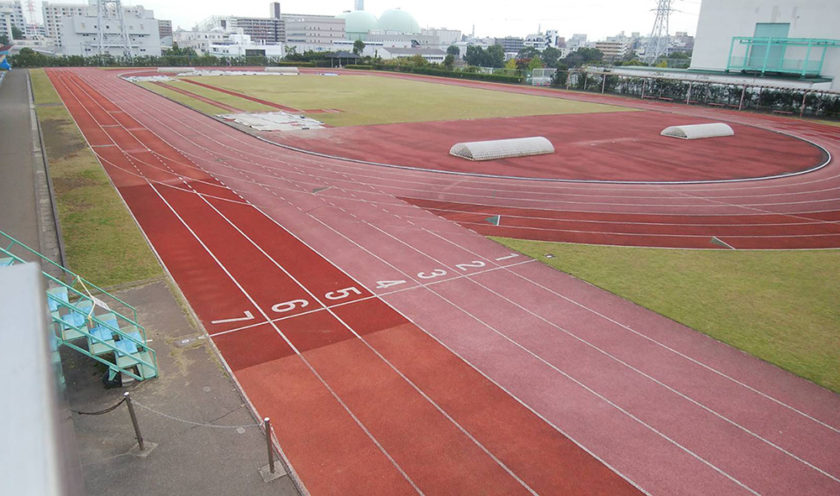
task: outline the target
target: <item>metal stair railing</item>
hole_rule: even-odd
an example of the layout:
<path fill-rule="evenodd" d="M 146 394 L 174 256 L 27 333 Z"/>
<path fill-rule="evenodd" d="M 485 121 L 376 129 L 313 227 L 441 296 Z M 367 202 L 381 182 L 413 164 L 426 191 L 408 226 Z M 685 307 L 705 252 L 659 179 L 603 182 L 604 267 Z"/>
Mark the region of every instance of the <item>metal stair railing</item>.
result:
<path fill-rule="evenodd" d="M 65 279 L 60 279 L 43 270 L 42 275 L 47 281 L 47 297 L 50 308 L 54 333 L 59 343 L 87 356 L 107 366 L 112 377 L 119 372 L 139 381 L 158 376 L 156 352 L 148 346 L 145 330 L 137 321 L 137 311 L 134 307 L 46 257 L 0 230 L 0 258 L 10 259 L 11 263 L 40 262 L 42 267 L 46 266 L 57 270 Z M 99 327 L 111 335 L 111 339 L 103 339 L 91 332 Z M 90 347 L 86 350 L 71 341 L 85 337 Z M 99 309 L 114 317 L 113 321 L 95 313 Z M 66 295 L 57 296 L 52 290 L 63 287 Z M 70 328 L 77 333 L 70 339 L 63 339 Z M 106 350 L 101 353 L 94 353 L 91 349 L 93 345 Z M 118 365 L 121 357 L 131 357 L 121 361 L 129 363 L 126 367 Z M 114 360 L 110 361 L 100 355 L 114 355 Z M 123 350 L 117 345 L 124 342 L 128 343 Z M 73 321 L 64 319 L 69 316 L 74 316 Z M 78 316 L 82 316 L 82 321 L 78 323 Z M 132 370 L 136 365 L 137 373 Z M 137 351 L 131 352 L 132 347 Z"/>

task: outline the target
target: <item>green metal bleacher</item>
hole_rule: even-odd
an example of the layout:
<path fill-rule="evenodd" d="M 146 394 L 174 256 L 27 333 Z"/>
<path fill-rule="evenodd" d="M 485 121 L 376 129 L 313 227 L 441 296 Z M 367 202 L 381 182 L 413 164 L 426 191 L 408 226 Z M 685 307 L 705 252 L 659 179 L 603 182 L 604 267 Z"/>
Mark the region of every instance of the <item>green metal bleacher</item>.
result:
<path fill-rule="evenodd" d="M 141 382 L 159 375 L 155 351 L 148 346 L 145 330 L 138 322 L 135 308 L 15 239 L 0 230 L 0 267 L 21 263 L 36 262 L 40 264 L 45 284 L 51 330 L 57 344 L 71 349 L 103 364 L 108 368 L 108 380 L 112 381 L 120 374 L 122 380 L 133 379 Z"/>

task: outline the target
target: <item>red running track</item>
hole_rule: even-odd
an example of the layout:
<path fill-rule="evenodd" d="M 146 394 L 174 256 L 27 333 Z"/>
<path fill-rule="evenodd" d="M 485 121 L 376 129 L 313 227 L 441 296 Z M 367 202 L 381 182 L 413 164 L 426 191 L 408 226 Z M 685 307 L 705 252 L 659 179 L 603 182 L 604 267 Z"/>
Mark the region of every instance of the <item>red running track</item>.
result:
<path fill-rule="evenodd" d="M 295 153 L 260 142 L 96 69 L 49 70 L 75 117 L 98 153 L 131 206 L 133 193 L 149 201 L 134 212 L 260 413 L 278 403 L 308 432 L 277 432 L 278 440 L 308 488 L 314 492 L 400 493 L 424 487 L 430 492 L 488 492 L 501 485 L 472 477 L 476 466 L 506 482 L 517 478 L 541 494 L 568 494 L 569 477 L 555 472 L 568 462 L 540 465 L 543 457 L 565 456 L 562 441 L 569 440 L 611 468 L 612 487 L 599 486 L 603 493 L 637 489 L 654 494 L 835 494 L 840 486 L 840 400 L 838 396 L 593 287 L 502 250 L 500 246 L 397 198 L 407 192 L 481 194 L 481 187 L 503 182 L 463 181 L 422 173 L 381 169 Z M 480 456 L 449 464 L 446 474 L 438 478 L 416 463 L 435 450 L 412 442 L 459 439 Z M 297 274 L 308 249 L 323 260 L 296 286 L 281 274 Z M 327 292 L 351 288 L 347 305 L 321 307 Z M 217 321 L 274 311 L 269 305 L 291 313 L 234 322 Z M 420 439 L 412 434 L 418 420 L 432 419 Z M 165 246 L 192 243 L 166 258 Z M 376 392 L 394 395 L 406 404 L 370 396 Z M 341 485 L 352 474 L 364 487 Z M 511 410 L 529 421 L 511 423 Z M 305 309 L 291 303 L 295 298 L 311 302 Z M 575 488 L 583 494 L 599 490 L 588 485 Z M 316 464 L 326 456 L 337 465 Z M 549 199 L 556 191 L 539 191 Z"/>
<path fill-rule="evenodd" d="M 813 169 L 823 164 L 827 158 L 821 149 L 803 140 L 751 126 L 732 124 L 736 136 L 706 140 L 680 140 L 661 136 L 660 131 L 666 127 L 683 124 L 700 124 L 712 121 L 655 111 L 640 111 L 519 117 L 327 128 L 302 132 L 259 132 L 262 136 L 274 142 L 332 156 L 395 166 L 468 174 L 548 180 L 644 182 L 712 181 L 767 177 Z M 514 138 L 542 135 L 552 142 L 556 150 L 554 154 L 486 161 L 470 161 L 449 155 L 450 147 L 458 142 Z"/>
<path fill-rule="evenodd" d="M 147 131 L 89 85 L 67 72 L 50 72 L 50 76 L 85 134 L 98 141 L 94 148 L 149 239 L 208 330 L 214 333 L 214 342 L 260 414 L 274 418 L 279 442 L 308 489 L 317 493 L 395 494 L 400 492 L 525 494 L 529 492 L 633 493 L 637 490 L 433 340 L 279 225 L 210 176 L 184 164 L 190 161 Z M 233 333 L 231 327 L 254 322 L 250 328 Z"/>
<path fill-rule="evenodd" d="M 450 171 L 547 179 L 630 181 L 708 181 L 766 177 L 812 169 L 840 152 L 840 132 L 836 127 L 798 120 L 597 95 L 563 93 L 553 90 L 383 73 L 387 77 L 413 78 L 432 82 L 636 107 L 644 112 L 549 116 L 506 119 L 352 127 L 282 134 L 259 133 L 273 142 L 350 159 Z M 376 180 L 376 168 L 362 173 L 380 185 L 383 190 L 481 234 L 578 243 L 687 248 L 786 249 L 840 248 L 840 176 L 836 160 L 825 168 L 806 174 L 756 181 L 710 184 L 583 184 L 472 177 L 437 177 L 431 174 L 394 174 Z M 555 156 L 531 157 L 476 164 L 445 155 L 453 141 L 535 134 L 536 130 L 554 136 L 561 155 L 574 158 L 558 174 Z M 685 141 L 658 136 L 658 131 L 668 124 L 724 120 L 736 128 L 736 139 Z M 501 215 L 498 227 L 484 219 Z M 650 137 L 640 139 L 637 129 Z M 595 135 L 607 138 L 595 140 L 587 139 Z"/>

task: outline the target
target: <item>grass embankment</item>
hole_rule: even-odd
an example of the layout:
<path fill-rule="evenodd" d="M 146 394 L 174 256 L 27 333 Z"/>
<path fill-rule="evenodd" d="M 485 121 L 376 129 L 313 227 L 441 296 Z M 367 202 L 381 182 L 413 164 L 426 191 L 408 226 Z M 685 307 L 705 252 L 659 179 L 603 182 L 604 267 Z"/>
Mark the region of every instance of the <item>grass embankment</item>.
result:
<path fill-rule="evenodd" d="M 492 239 L 568 273 L 790 371 L 836 392 L 840 392 L 840 259 L 840 250 L 806 251 L 789 251 L 673 250 L 580 245 L 499 238 Z M 546 253 L 554 254 L 554 258 L 545 258 Z"/>
<path fill-rule="evenodd" d="M 91 150 L 86 143 L 43 69 L 34 69 L 30 72 L 38 119 L 41 125 L 55 193 L 59 218 L 67 257 L 66 263 L 70 269 L 98 285 L 104 287 L 161 277 L 162 271 L 155 257 L 124 204 Z"/>
<path fill-rule="evenodd" d="M 338 109 L 339 113 L 313 113 L 309 116 L 332 126 L 346 126 L 488 118 L 559 114 L 633 111 L 628 108 L 568 100 L 557 98 L 466 87 L 456 85 L 370 75 L 358 76 L 326 76 L 301 74 L 297 76 L 220 76 L 187 78 L 301 110 Z M 179 81 L 172 81 L 172 85 L 241 108 L 239 104 L 223 98 L 229 95 Z"/>

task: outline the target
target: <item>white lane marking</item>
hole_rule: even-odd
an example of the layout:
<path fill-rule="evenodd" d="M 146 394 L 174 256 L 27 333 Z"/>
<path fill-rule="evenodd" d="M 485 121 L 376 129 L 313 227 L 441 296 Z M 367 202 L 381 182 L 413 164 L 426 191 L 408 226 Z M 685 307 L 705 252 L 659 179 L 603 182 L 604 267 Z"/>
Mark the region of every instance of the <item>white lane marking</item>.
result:
<path fill-rule="evenodd" d="M 310 314 L 351 305 L 380 297 L 389 296 L 422 288 L 429 286 L 439 285 L 444 283 L 477 275 L 498 271 L 512 267 L 533 263 L 537 262 L 531 258 L 517 263 L 494 267 L 486 270 L 451 277 L 441 280 L 421 284 L 417 283 L 399 289 L 377 293 L 371 293 L 371 296 L 355 299 L 351 301 L 334 304 L 323 308 L 318 308 L 286 316 L 273 319 L 269 321 L 260 322 L 210 334 L 211 337 L 233 333 L 253 328 L 268 322 L 279 322 Z M 355 281 L 356 279 L 349 275 L 347 275 Z"/>
<path fill-rule="evenodd" d="M 402 476 L 408 481 L 418 494 L 424 494 L 414 482 L 372 433 L 368 429 L 365 425 L 352 411 L 348 406 L 289 339 L 274 323 L 269 322 L 279 336 L 283 339 L 337 401 L 378 448 L 389 460 Z M 240 291 L 263 316 L 267 320 L 271 321 L 269 317 L 226 267 L 192 229 L 175 209 L 157 190 L 154 184 L 149 185 L 196 240 L 237 287 Z"/>
<path fill-rule="evenodd" d="M 408 481 L 418 494 L 424 494 L 387 451 L 337 394 L 284 334 L 273 323 L 269 322 L 281 338 L 285 341 L 301 360 L 319 380 L 322 384 L 368 436 L 381 452 L 385 455 L 404 478 Z M 266 320 L 270 320 L 268 316 L 259 306 L 214 254 L 163 196 L 151 182 L 147 181 L 147 183 L 185 227 L 226 274 L 242 293 L 263 316 Z"/>
<path fill-rule="evenodd" d="M 246 321 L 254 320 L 253 314 L 249 311 L 245 311 L 243 317 L 240 317 L 224 319 L 211 321 L 211 324 L 221 324 Z"/>
<path fill-rule="evenodd" d="M 584 304 L 515 271 L 509 269 L 514 266 L 505 267 L 511 274 L 564 300 L 632 333 L 666 350 L 740 386 L 802 416 L 807 419 L 839 434 L 840 430 L 776 398 L 734 378 L 715 368 L 685 354 L 639 331 L 628 325 L 618 321 Z M 433 232 L 427 231 L 443 240 L 468 251 L 469 249 Z M 474 253 L 477 257 L 481 255 Z"/>
<path fill-rule="evenodd" d="M 320 299 L 304 285 L 294 277 L 291 273 L 245 233 L 240 228 L 208 201 L 204 201 L 223 219 L 229 224 L 245 239 L 261 252 L 264 257 L 280 269 L 305 291 L 335 319 L 340 323 L 381 360 L 386 364 L 441 414 L 469 439 L 492 460 L 522 486 L 532 494 L 537 494 L 534 490 L 500 459 L 458 422 L 412 380 L 410 379 L 365 339 L 354 329 L 342 319 Z M 291 233 L 269 216 L 255 207 L 256 211 L 263 215 L 289 234 Z M 331 265 L 336 272 L 343 273 L 340 269 L 324 257 L 323 260 Z M 361 286 L 361 282 L 355 281 Z"/>
<path fill-rule="evenodd" d="M 641 333 L 590 308 L 583 306 L 588 310 L 593 312 L 605 319 L 609 320 L 622 327 L 673 352 L 738 384 L 774 402 L 792 410 L 801 415 L 829 429 L 840 432 L 840 429 L 831 426 L 784 402 L 754 388 L 732 377 L 682 353 Z M 271 157 L 266 155 L 258 155 L 250 152 L 250 148 L 243 151 L 237 149 L 237 152 L 244 156 L 249 155 L 255 158 L 266 158 L 281 165 L 288 165 L 284 159 Z M 153 117 L 146 111 L 138 109 L 143 113 L 176 134 L 186 139 L 187 137 L 183 135 L 174 128 Z M 840 176 L 831 176 L 833 177 L 816 180 L 802 182 L 807 185 L 809 184 L 824 182 L 832 179 L 836 179 Z M 209 128 L 208 122 L 194 118 L 190 113 L 190 117 L 196 124 L 200 124 L 202 127 Z M 762 185 L 745 185 L 746 188 L 759 190 L 768 188 Z M 202 133 L 198 133 L 208 139 L 222 145 L 224 150 L 224 145 L 212 138 Z M 246 146 L 248 144 L 237 137 L 233 140 Z M 420 211 L 425 214 L 426 211 L 415 205 L 408 205 Z M 323 170 L 323 166 L 314 163 L 310 166 Z M 510 271 L 519 277 L 528 280 L 523 276 L 512 271 Z M 763 196 L 778 196 L 777 192 Z M 185 152 L 170 144 L 175 149 L 184 154 Z M 193 145 L 204 150 L 208 150 L 205 148 L 195 144 Z M 589 196 L 585 194 L 577 194 L 571 196 Z M 555 292 L 551 289 L 543 286 L 547 291 Z M 729 214 L 710 214 L 711 216 L 724 215 Z M 577 305 L 584 306 L 576 302 L 568 300 Z M 557 295 L 566 299 L 566 297 L 558 293 Z M 482 187 L 481 190 L 486 192 L 486 187 Z M 827 211 L 818 211 L 814 213 L 823 213 Z M 216 154 L 220 152 L 209 152 L 207 153 Z M 373 186 L 368 183 L 364 183 L 372 188 Z M 354 170 L 354 174 L 358 175 L 358 171 Z M 701 214 L 691 214 L 692 217 Z M 779 215 L 786 215 L 783 213 L 776 213 Z M 611 192 L 616 188 L 610 188 Z M 404 182 L 412 182 L 407 180 Z"/>
<path fill-rule="evenodd" d="M 673 439 L 663 432 L 652 426 L 619 405 L 613 402 L 561 369 L 528 348 L 470 312 L 431 288 L 426 289 L 444 301 L 492 331 L 541 362 L 565 376 L 620 411 L 683 450 L 743 487 L 751 491 L 752 489 L 725 471 Z M 406 242 L 375 226 L 371 226 L 412 250 L 441 264 L 446 264 L 421 250 L 412 244 Z"/>

